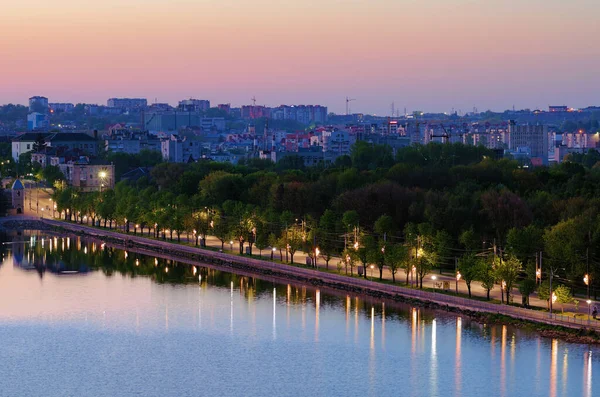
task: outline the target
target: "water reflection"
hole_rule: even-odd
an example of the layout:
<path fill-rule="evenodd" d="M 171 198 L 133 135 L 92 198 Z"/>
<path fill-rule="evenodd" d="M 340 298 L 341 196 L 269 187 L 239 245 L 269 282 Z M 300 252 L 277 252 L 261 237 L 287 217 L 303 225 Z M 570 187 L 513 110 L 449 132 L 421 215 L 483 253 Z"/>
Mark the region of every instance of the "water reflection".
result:
<path fill-rule="evenodd" d="M 461 316 L 319 288 L 256 277 L 251 274 L 232 274 L 199 264 L 191 265 L 163 257 L 142 255 L 133 251 L 122 251 L 96 241 L 65 237 L 21 234 L 10 236 L 10 244 L 2 245 L 3 262 L 0 266 L 0 322 L 38 321 L 54 324 L 79 324 L 112 332 L 131 332 L 141 338 L 149 332 L 160 332 L 166 341 L 185 331 L 187 340 L 200 338 L 205 349 L 214 338 L 220 340 L 222 350 L 235 345 L 235 354 L 229 355 L 229 366 L 242 352 L 268 351 L 296 372 L 300 370 L 294 361 L 339 377 L 351 375 L 352 390 L 346 390 L 346 394 L 387 395 L 402 389 L 415 396 L 442 395 L 471 395 L 480 390 L 488 390 L 490 395 L 516 396 L 521 395 L 574 395 L 593 396 L 592 379 L 598 348 L 572 345 L 555 340 L 549 341 L 530 333 L 507 326 L 481 325 Z M 321 376 L 304 374 L 321 387 Z M 326 389 L 333 395 L 344 391 Z M 285 349 L 292 349 L 294 356 L 288 356 Z"/>

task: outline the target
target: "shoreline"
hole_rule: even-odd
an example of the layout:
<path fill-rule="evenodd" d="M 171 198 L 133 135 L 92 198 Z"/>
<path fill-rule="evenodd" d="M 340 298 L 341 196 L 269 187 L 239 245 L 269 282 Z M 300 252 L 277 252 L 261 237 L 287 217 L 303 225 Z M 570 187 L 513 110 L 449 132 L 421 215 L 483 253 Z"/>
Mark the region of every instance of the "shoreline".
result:
<path fill-rule="evenodd" d="M 15 230 L 51 230 L 100 240 L 120 248 L 135 250 L 142 254 L 169 256 L 178 261 L 193 265 L 199 263 L 210 265 L 233 272 L 250 274 L 276 281 L 292 281 L 316 287 L 324 287 L 338 291 L 345 292 L 403 303 L 419 305 L 427 308 L 462 314 L 483 323 L 507 324 L 536 331 L 542 336 L 553 338 L 560 338 L 568 342 L 586 344 L 600 344 L 600 322 L 593 327 L 579 323 L 560 321 L 546 313 L 515 307 L 484 302 L 437 293 L 406 288 L 398 285 L 381 284 L 377 282 L 295 266 L 240 256 L 164 241 L 159 241 L 137 235 L 128 235 L 110 230 L 99 229 L 88 226 L 47 219 L 6 219 L 6 229 Z"/>

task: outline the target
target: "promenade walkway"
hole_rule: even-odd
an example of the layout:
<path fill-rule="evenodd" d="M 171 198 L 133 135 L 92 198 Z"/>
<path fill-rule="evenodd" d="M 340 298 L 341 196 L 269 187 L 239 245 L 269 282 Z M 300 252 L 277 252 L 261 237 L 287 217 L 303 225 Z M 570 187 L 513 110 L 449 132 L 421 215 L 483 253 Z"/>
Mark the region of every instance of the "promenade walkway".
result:
<path fill-rule="evenodd" d="M 408 298 L 413 298 L 442 305 L 446 305 L 465 310 L 477 311 L 502 314 L 517 318 L 550 324 L 578 328 L 586 327 L 600 331 L 600 321 L 594 320 L 581 316 L 564 316 L 556 312 L 551 315 L 547 312 L 539 310 L 534 310 L 471 299 L 446 293 L 431 291 L 426 291 L 395 284 L 384 283 L 323 271 L 324 264 L 319 264 L 319 269 L 299 267 L 270 261 L 270 251 L 267 257 L 257 258 L 235 255 L 227 250 L 223 252 L 205 250 L 189 245 L 183 245 L 168 241 L 154 240 L 138 235 L 130 234 L 126 235 L 121 231 L 110 230 L 95 228 L 90 226 L 49 219 L 43 219 L 44 223 L 76 232 L 82 232 L 100 238 L 104 236 L 122 240 L 134 241 L 141 244 L 157 246 L 170 251 L 193 254 L 201 254 L 227 262 L 243 264 L 253 268 L 271 271 L 276 274 L 291 275 L 308 281 L 317 280 L 333 287 L 339 286 L 350 287 L 367 293 L 372 292 L 380 293 L 393 297 L 399 295 Z M 445 279 L 454 280 L 451 276 L 441 276 Z M 302 258 L 298 253 L 295 257 Z M 218 249 L 222 245 L 218 242 Z"/>

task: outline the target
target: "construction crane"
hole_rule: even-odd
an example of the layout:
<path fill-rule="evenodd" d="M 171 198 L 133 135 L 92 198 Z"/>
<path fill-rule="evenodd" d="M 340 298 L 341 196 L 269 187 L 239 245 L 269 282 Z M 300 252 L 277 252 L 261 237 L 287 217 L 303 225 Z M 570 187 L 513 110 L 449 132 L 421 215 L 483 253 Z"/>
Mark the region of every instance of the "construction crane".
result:
<path fill-rule="evenodd" d="M 346 116 L 350 115 L 349 114 L 349 104 L 351 101 L 355 101 L 357 99 L 351 99 L 353 98 L 346 97 Z"/>

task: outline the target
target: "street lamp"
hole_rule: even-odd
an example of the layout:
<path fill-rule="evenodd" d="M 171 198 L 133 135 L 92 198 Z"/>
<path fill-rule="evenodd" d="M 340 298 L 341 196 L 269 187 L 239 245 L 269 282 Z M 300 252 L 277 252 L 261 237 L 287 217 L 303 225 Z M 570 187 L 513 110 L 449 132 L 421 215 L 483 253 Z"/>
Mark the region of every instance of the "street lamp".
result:
<path fill-rule="evenodd" d="M 274 254 L 276 251 L 276 247 L 272 247 L 271 254 L 271 259 L 273 262 L 274 258 Z"/>
<path fill-rule="evenodd" d="M 458 296 L 458 283 L 462 277 L 461 273 L 460 272 L 459 270 L 456 275 L 456 293 Z"/>
<path fill-rule="evenodd" d="M 587 297 L 589 300 L 590 296 L 590 292 L 589 290 L 590 284 L 590 278 L 588 274 L 585 274 L 583 280 L 584 282 L 587 287 Z"/>
<path fill-rule="evenodd" d="M 100 171 L 102 172 L 99 172 L 99 176 L 101 184 L 100 185 L 100 192 L 102 192 L 102 189 L 104 185 L 107 175 L 108 174 L 104 171 Z"/>
<path fill-rule="evenodd" d="M 434 289 L 434 292 L 436 288 L 435 287 L 435 282 L 437 278 L 438 277 L 434 275 L 430 278 L 434 281 L 432 281 L 432 285 Z"/>
<path fill-rule="evenodd" d="M 230 250 L 233 251 L 233 242 L 231 239 L 230 244 Z"/>
<path fill-rule="evenodd" d="M 371 273 L 371 280 L 373 277 L 373 273 L 374 265 L 370 265 Z"/>
<path fill-rule="evenodd" d="M 411 288 L 413 285 L 413 278 L 415 277 L 416 271 L 416 266 L 413 265 L 411 271 Z"/>
<path fill-rule="evenodd" d="M 590 321 L 591 313 L 591 304 L 592 302 L 589 298 L 586 302 L 588 305 L 588 324 L 590 324 L 591 320 Z"/>

